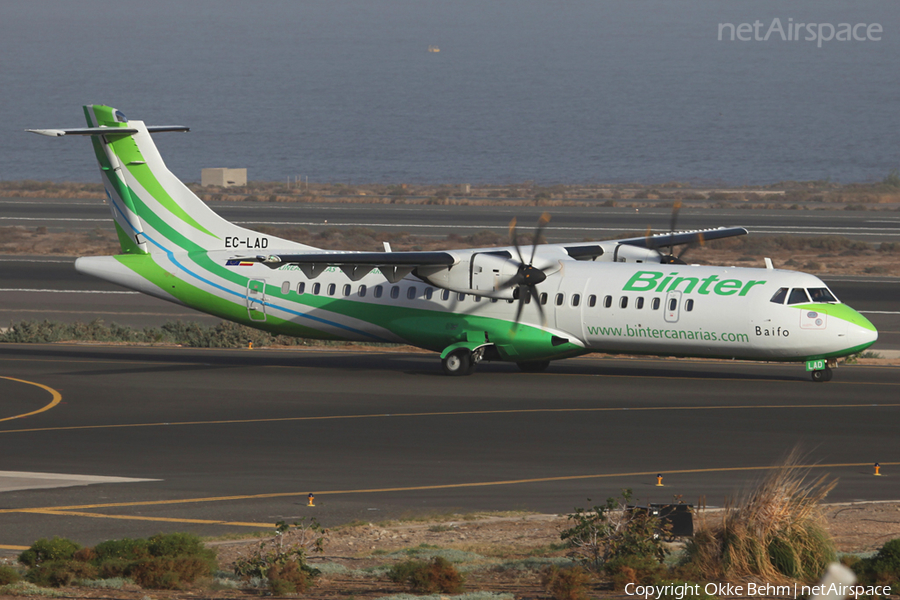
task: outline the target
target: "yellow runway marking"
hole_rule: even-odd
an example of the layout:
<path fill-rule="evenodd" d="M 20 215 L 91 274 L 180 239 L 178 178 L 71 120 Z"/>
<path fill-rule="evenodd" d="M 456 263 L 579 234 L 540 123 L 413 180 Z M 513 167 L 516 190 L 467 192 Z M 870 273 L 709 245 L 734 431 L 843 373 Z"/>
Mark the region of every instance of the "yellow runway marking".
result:
<path fill-rule="evenodd" d="M 62 398 L 61 394 L 54 389 L 42 384 L 15 378 L 3 376 L 0 376 L 0 378 L 39 387 L 49 392 L 52 396 L 52 400 L 50 403 L 39 409 L 28 413 L 4 418 L 0 418 L 0 422 L 13 420 L 23 418 L 44 412 L 58 405 Z"/>
<path fill-rule="evenodd" d="M 5 550 L 10 550 L 23 551 L 28 549 L 30 548 L 26 546 L 8 545 L 0 545 L 0 549 Z"/>
<path fill-rule="evenodd" d="M 116 508 L 143 506 L 153 506 L 294 497 L 307 497 L 308 491 L 292 492 L 167 500 L 35 508 L 3 509 L 0 513 L 31 513 L 36 514 L 134 520 L 254 527 L 271 528 L 271 524 L 171 518 L 104 514 L 83 512 L 87 509 Z M 381 493 L 442 490 L 549 482 L 630 477 L 654 477 L 658 474 L 667 475 L 709 473 L 760 471 L 770 470 L 780 468 L 776 466 L 753 466 L 749 467 L 734 467 L 594 474 L 453 484 L 323 491 L 315 491 L 316 495 L 374 494 Z M 811 469 L 870 467 L 871 463 L 837 463 L 827 464 L 800 465 L 796 468 Z M 900 462 L 882 462 L 881 466 L 898 466 Z"/>
<path fill-rule="evenodd" d="M 152 517 L 129 515 L 112 515 L 84 512 L 42 509 L 20 509 L 14 512 L 60 516 L 75 516 L 95 518 L 126 520 L 135 520 L 159 522 L 166 522 L 196 524 L 240 526 L 262 528 L 275 528 L 277 524 L 269 523 L 235 522 L 216 520 L 156 517 Z"/>
<path fill-rule="evenodd" d="M 379 413 L 352 415 L 331 415 L 273 418 L 143 423 L 73 426 L 0 430 L 0 434 L 103 429 L 184 426 L 295 422 L 312 421 L 424 417 L 447 416 L 470 416 L 516 414 L 561 413 L 637 412 L 670 411 L 736 410 L 781 409 L 896 408 L 900 407 L 900 403 L 861 403 L 857 404 L 815 404 L 793 405 L 740 405 L 623 407 L 567 408 L 519 409 L 398 413 Z"/>

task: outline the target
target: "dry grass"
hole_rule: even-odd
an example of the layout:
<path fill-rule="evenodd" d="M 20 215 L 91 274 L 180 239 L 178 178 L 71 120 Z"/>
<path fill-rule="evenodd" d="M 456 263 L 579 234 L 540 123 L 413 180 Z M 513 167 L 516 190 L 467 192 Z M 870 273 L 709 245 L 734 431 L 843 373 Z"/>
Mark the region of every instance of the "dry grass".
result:
<path fill-rule="evenodd" d="M 766 581 L 814 580 L 820 576 L 829 562 L 835 558 L 835 547 L 824 520 L 822 502 L 837 482 L 826 475 L 809 481 L 809 470 L 800 465 L 800 454 L 795 450 L 754 489 L 726 507 L 720 523 L 698 531 L 688 547 L 690 561 L 706 578 L 738 581 L 756 577 Z"/>

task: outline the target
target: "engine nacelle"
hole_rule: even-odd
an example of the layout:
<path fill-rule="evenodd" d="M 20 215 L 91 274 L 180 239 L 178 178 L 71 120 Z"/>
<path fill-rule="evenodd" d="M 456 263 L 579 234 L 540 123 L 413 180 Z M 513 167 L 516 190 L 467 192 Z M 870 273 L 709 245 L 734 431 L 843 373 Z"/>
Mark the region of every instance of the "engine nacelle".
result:
<path fill-rule="evenodd" d="M 449 267 L 418 267 L 415 272 L 417 276 L 437 287 L 444 288 L 457 292 L 502 299 L 513 299 L 514 287 L 500 288 L 517 274 L 520 264 L 517 260 L 513 260 L 507 251 L 485 252 L 476 252 L 465 258 L 461 257 L 458 263 Z"/>

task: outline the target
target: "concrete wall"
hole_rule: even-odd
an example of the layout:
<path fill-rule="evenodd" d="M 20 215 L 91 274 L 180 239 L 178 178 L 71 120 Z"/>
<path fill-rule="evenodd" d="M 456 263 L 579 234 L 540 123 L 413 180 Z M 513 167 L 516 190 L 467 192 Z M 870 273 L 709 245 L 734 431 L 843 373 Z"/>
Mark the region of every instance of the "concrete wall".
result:
<path fill-rule="evenodd" d="M 201 184 L 204 186 L 219 186 L 224 187 L 245 186 L 247 182 L 247 168 L 204 168 L 201 172 Z"/>

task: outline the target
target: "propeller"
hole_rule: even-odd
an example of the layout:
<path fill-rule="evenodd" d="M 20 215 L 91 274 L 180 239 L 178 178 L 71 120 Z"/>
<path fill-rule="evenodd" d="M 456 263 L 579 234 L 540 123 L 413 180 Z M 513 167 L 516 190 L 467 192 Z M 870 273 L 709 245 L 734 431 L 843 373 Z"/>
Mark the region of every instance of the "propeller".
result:
<path fill-rule="evenodd" d="M 518 256 L 519 265 L 516 274 L 499 286 L 499 289 L 506 289 L 514 287 L 513 297 L 518 300 L 513 329 L 517 329 L 525 305 L 533 298 L 541 317 L 542 324 L 546 325 L 546 318 L 536 286 L 546 280 L 547 272 L 554 267 L 552 265 L 542 269 L 533 265 L 537 247 L 541 240 L 543 231 L 550 220 L 550 215 L 545 213 L 539 218 L 537 228 L 532 240 L 532 250 L 530 258 L 526 261 L 518 242 L 518 238 L 516 226 L 517 222 L 514 217 L 510 223 L 509 230 L 510 238 Z"/>
<path fill-rule="evenodd" d="M 673 247 L 669 244 L 669 254 L 663 254 L 658 247 L 655 248 L 660 258 L 660 264 L 686 264 L 681 257 L 691 248 L 697 244 L 689 244 L 676 256 L 673 252 Z M 670 221 L 669 235 L 670 237 L 674 234 L 676 227 L 678 215 L 682 206 L 680 201 L 674 201 Z M 650 229 L 649 226 L 645 237 L 650 238 Z M 703 238 L 701 233 L 699 244 L 703 244 Z"/>

